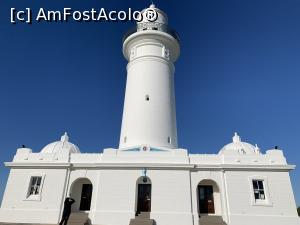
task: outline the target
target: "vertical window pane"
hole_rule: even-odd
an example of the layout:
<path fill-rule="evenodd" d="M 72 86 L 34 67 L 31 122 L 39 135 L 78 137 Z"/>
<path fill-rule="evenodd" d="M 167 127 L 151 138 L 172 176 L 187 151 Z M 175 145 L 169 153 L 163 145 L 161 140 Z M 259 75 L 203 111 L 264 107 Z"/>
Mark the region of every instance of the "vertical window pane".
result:
<path fill-rule="evenodd" d="M 260 199 L 264 200 L 265 198 L 265 196 L 264 191 L 260 191 Z"/>
<path fill-rule="evenodd" d="M 254 189 L 258 189 L 258 185 L 256 180 L 253 180 L 253 187 Z"/>
<path fill-rule="evenodd" d="M 40 189 L 42 178 L 43 177 L 39 177 L 35 176 L 30 178 L 32 179 L 31 180 L 29 190 L 28 196 L 33 195 L 38 195 L 40 193 Z"/>
<path fill-rule="evenodd" d="M 39 187 L 41 183 L 41 177 L 37 177 L 37 182 L 36 183 Z"/>
<path fill-rule="evenodd" d="M 37 177 L 32 177 L 31 180 L 31 185 L 33 186 L 36 182 Z"/>
<path fill-rule="evenodd" d="M 254 196 L 255 200 L 265 200 L 265 192 L 264 187 L 263 180 L 253 180 L 252 182 L 253 186 Z"/>
<path fill-rule="evenodd" d="M 259 189 L 264 189 L 263 184 L 263 182 L 262 181 L 258 181 L 258 185 Z"/>
<path fill-rule="evenodd" d="M 34 191 L 33 187 L 30 187 L 29 195 L 32 195 Z"/>

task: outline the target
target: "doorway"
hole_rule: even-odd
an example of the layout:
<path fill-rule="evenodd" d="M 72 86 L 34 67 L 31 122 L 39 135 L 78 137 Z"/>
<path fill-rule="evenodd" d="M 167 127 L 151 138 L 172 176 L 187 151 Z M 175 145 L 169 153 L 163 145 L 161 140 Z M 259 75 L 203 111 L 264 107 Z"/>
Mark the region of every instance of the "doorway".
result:
<path fill-rule="evenodd" d="M 204 214 L 215 214 L 214 197 L 213 193 L 214 195 L 213 186 L 211 185 L 199 185 L 198 188 L 199 207 L 199 213 Z"/>
<path fill-rule="evenodd" d="M 144 212 L 150 212 L 151 210 L 151 184 L 138 184 L 138 188 L 137 207 L 137 213 Z"/>
<path fill-rule="evenodd" d="M 79 210 L 82 211 L 89 211 L 90 209 L 91 204 L 92 190 L 92 184 L 82 184 L 82 190 L 81 195 L 80 206 Z"/>
<path fill-rule="evenodd" d="M 70 197 L 74 199 L 76 201 L 75 202 L 72 206 L 72 212 L 85 211 L 89 211 L 91 207 L 92 195 L 93 190 L 93 186 L 90 180 L 86 178 L 79 178 L 72 183 L 70 190 Z"/>

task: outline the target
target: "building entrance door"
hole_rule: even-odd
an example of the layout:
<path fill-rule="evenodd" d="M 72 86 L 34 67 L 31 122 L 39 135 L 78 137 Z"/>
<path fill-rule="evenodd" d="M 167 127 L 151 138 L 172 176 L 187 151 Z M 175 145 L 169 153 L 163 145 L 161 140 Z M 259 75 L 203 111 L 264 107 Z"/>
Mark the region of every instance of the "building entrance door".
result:
<path fill-rule="evenodd" d="M 138 184 L 138 197 L 137 212 L 150 212 L 151 210 L 151 184 Z"/>
<path fill-rule="evenodd" d="M 198 188 L 199 207 L 200 214 L 214 214 L 215 212 L 214 204 L 213 191 L 213 186 L 209 185 L 199 185 Z"/>
<path fill-rule="evenodd" d="M 79 209 L 82 211 L 86 211 L 90 210 L 91 201 L 92 195 L 92 184 L 82 184 L 82 190 L 81 194 L 80 207 Z"/>

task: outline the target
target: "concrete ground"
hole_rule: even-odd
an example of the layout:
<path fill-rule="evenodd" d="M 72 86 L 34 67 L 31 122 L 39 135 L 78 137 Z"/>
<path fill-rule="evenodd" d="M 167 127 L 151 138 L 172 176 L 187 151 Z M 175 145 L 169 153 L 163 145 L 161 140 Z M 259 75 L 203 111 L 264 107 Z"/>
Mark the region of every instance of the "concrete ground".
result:
<path fill-rule="evenodd" d="M 35 224 L 29 223 L 28 223 L 0 223 L 0 225 L 41 225 L 36 223 Z M 43 225 L 58 225 L 56 224 L 40 224 Z"/>

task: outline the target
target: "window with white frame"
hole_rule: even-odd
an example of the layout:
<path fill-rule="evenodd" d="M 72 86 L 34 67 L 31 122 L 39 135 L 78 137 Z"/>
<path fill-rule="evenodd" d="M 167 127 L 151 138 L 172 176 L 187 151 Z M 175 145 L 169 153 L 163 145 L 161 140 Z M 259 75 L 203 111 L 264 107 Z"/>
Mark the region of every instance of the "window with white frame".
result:
<path fill-rule="evenodd" d="M 27 197 L 31 196 L 35 196 L 39 195 L 41 190 L 42 176 L 32 176 L 30 180 L 30 187 L 29 185 L 28 193 Z"/>
<path fill-rule="evenodd" d="M 266 200 L 266 197 L 264 184 L 264 180 L 252 180 L 254 196 L 255 201 L 257 201 Z"/>

